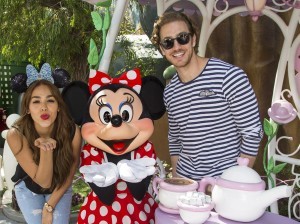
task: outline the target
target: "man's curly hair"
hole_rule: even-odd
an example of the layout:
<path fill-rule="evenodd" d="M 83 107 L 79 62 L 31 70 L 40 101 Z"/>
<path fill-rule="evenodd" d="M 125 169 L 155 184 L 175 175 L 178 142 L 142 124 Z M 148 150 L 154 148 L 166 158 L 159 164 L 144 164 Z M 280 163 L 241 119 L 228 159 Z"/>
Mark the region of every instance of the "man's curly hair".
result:
<path fill-rule="evenodd" d="M 160 41 L 161 43 L 160 34 L 160 28 L 166 24 L 176 21 L 183 21 L 187 26 L 193 37 L 194 33 L 196 36 L 196 44 L 194 48 L 196 54 L 198 53 L 199 39 L 199 35 L 200 35 L 198 27 L 195 24 L 192 19 L 188 17 L 188 16 L 181 12 L 165 12 L 154 24 L 153 31 L 151 37 L 151 41 L 156 48 L 162 53 L 160 49 Z"/>

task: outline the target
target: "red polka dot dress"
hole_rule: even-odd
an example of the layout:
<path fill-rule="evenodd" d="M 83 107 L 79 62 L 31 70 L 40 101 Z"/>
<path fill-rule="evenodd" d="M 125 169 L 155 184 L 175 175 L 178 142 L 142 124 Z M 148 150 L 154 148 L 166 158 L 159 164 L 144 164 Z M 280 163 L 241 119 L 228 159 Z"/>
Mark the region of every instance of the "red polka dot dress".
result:
<path fill-rule="evenodd" d="M 113 205 L 107 205 L 102 202 L 93 191 L 87 196 L 80 210 L 78 218 L 78 224 L 128 224 L 154 224 L 154 212 L 158 205 L 147 191 L 141 202 L 135 199 L 130 192 L 125 181 L 120 179 L 115 183 L 116 191 L 116 196 L 112 204 Z M 107 162 L 106 156 L 105 152 L 87 144 L 82 151 L 81 156 L 81 166 L 95 164 L 101 164 Z M 137 149 L 131 152 L 131 158 L 136 159 L 145 157 L 156 158 L 152 142 L 147 141 Z"/>

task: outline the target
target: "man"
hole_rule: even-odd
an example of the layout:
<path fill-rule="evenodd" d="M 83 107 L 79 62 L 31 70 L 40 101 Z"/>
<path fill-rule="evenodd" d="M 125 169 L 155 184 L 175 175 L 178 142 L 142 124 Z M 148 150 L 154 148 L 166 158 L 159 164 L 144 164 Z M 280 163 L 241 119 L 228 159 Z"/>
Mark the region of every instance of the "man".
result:
<path fill-rule="evenodd" d="M 155 24 L 151 39 L 153 43 L 170 63 L 174 65 L 177 72 L 166 87 L 164 94 L 164 101 L 168 112 L 169 130 L 169 146 L 173 176 L 181 176 L 199 180 L 206 176 L 219 176 L 226 169 L 237 164 L 237 157 L 247 157 L 250 161 L 249 166 L 253 167 L 261 139 L 263 134 L 255 95 L 246 75 L 240 68 L 215 58 L 204 58 L 197 55 L 198 49 L 199 33 L 192 21 L 184 13 L 170 12 L 161 16 Z"/>

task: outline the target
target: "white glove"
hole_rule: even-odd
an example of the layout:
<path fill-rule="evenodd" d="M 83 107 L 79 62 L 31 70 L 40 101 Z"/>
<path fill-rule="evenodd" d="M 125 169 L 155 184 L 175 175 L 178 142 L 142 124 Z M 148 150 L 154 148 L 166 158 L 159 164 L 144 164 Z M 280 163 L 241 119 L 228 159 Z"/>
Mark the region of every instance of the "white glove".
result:
<path fill-rule="evenodd" d="M 117 167 L 114 163 L 108 162 L 109 163 L 105 163 L 98 165 L 88 165 L 82 166 L 79 170 L 83 175 L 86 182 L 88 182 L 93 183 L 99 187 L 105 187 L 114 184 L 119 178 L 118 168 Z"/>
<path fill-rule="evenodd" d="M 139 158 L 141 159 L 129 160 L 123 160 L 119 161 L 117 165 L 120 176 L 121 179 L 128 182 L 132 183 L 136 183 L 140 182 L 147 177 L 147 176 L 152 175 L 155 173 L 156 167 L 155 169 L 156 160 L 152 158 Z"/>

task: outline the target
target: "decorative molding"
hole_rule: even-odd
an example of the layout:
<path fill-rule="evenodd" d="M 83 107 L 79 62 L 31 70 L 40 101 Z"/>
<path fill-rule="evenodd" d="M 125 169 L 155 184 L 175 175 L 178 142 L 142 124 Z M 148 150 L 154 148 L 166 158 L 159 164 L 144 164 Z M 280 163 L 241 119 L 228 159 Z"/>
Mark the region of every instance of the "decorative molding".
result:
<path fill-rule="evenodd" d="M 157 14 L 161 16 L 164 12 L 172 7 L 177 10 L 183 9 L 185 4 L 192 3 L 195 7 L 189 7 L 189 11 L 184 11 L 191 14 L 196 12 L 202 16 L 201 33 L 199 43 L 199 56 L 205 56 L 207 43 L 214 29 L 223 21 L 233 15 L 238 14 L 245 16 L 254 16 L 256 21 L 261 16 L 267 16 L 277 24 L 281 31 L 284 39 L 278 64 L 273 91 L 272 102 L 282 99 L 288 100 L 295 105 L 297 112 L 297 118 L 300 119 L 300 91 L 297 86 L 296 81 L 295 66 L 296 52 L 299 45 L 300 47 L 300 33 L 295 38 L 296 29 L 299 29 L 300 15 L 300 0 L 267 0 L 264 8 L 257 10 L 249 11 L 249 4 L 257 0 L 205 0 L 156 0 Z M 285 140 L 294 141 L 300 141 L 287 136 L 275 136 L 268 146 L 268 159 L 273 157 L 275 161 L 279 161 L 288 163 L 292 165 L 293 169 L 300 166 L 300 159 L 291 158 L 300 151 L 300 144 L 294 152 L 285 155 L 279 148 L 279 141 Z M 299 213 L 299 202 L 300 193 L 294 193 L 289 199 L 289 217 L 293 216 L 300 220 Z M 280 17 L 279 13 L 283 13 L 291 10 L 291 17 L 287 23 Z M 295 177 L 293 185 L 294 189 L 299 188 L 300 174 L 292 172 Z M 287 73 L 290 89 L 282 90 L 283 86 L 283 81 Z M 271 212 L 278 213 L 277 203 L 271 204 Z M 153 5 L 153 0 L 148 0 L 148 4 Z M 269 180 L 268 184 L 271 189 L 271 184 Z M 273 173 L 273 178 L 276 179 L 276 177 Z M 248 5 L 244 5 L 246 1 Z"/>

